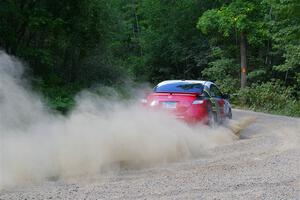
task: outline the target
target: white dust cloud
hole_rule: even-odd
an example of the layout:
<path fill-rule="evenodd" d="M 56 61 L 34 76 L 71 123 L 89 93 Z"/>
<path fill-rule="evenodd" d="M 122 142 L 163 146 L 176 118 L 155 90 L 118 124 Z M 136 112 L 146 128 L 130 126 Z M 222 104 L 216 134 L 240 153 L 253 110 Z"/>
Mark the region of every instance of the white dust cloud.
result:
<path fill-rule="evenodd" d="M 101 99 L 91 92 L 83 92 L 78 96 L 76 108 L 66 117 L 50 111 L 44 106 L 40 97 L 27 89 L 26 83 L 21 80 L 23 68 L 20 62 L 0 51 L 0 176 L 0 188 L 31 182 L 41 181 L 53 177 L 65 178 L 77 176 L 86 176 L 100 173 L 106 167 L 112 163 L 126 163 L 126 165 L 136 167 L 145 166 L 200 156 L 205 153 L 205 149 L 218 145 L 232 142 L 236 137 L 229 129 L 223 128 L 211 129 L 205 126 L 191 127 L 162 112 L 156 112 L 144 109 L 138 104 L 131 103 L 114 100 Z"/>

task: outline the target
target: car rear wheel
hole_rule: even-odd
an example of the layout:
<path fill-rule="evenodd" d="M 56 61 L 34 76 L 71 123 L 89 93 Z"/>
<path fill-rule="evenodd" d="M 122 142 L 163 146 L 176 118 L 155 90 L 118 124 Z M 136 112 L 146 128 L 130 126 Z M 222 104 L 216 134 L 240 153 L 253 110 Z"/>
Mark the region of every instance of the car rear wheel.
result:
<path fill-rule="evenodd" d="M 208 125 L 211 127 L 216 127 L 218 123 L 217 118 L 217 114 L 211 110 L 209 110 L 208 113 Z"/>
<path fill-rule="evenodd" d="M 229 119 L 232 119 L 232 111 L 230 107 L 227 117 L 228 116 Z"/>

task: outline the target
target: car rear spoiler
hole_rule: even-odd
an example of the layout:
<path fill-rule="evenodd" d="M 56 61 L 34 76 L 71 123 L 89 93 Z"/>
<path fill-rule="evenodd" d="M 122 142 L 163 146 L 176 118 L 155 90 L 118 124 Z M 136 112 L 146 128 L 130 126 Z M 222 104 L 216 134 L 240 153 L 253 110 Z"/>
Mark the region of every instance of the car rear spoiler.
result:
<path fill-rule="evenodd" d="M 203 94 L 201 93 L 186 93 L 170 92 L 156 92 L 151 94 L 154 96 L 167 96 L 171 95 L 182 96 L 198 96 Z"/>

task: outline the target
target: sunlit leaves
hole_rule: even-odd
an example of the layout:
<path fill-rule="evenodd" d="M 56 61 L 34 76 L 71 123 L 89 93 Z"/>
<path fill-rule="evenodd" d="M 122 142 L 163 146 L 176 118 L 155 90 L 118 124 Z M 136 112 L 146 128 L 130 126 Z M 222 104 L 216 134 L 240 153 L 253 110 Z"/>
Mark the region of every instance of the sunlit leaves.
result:
<path fill-rule="evenodd" d="M 210 32 L 216 31 L 223 35 L 223 36 L 228 37 L 236 31 L 240 32 L 244 32 L 250 35 L 250 42 L 258 42 L 251 38 L 251 34 L 256 35 L 262 36 L 266 36 L 268 28 L 266 24 L 263 19 L 265 6 L 258 1 L 236 0 L 228 4 L 224 4 L 222 7 L 206 11 L 199 19 L 197 26 L 203 33 L 207 34 Z"/>

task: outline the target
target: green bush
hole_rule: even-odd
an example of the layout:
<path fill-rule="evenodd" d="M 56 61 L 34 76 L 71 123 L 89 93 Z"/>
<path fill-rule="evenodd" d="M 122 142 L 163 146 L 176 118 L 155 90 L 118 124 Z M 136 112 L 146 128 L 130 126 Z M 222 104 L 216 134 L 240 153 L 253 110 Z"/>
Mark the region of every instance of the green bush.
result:
<path fill-rule="evenodd" d="M 75 84 L 63 85 L 57 85 L 46 82 L 39 79 L 40 80 L 35 80 L 33 83 L 33 87 L 35 91 L 39 91 L 43 97 L 45 102 L 51 109 L 56 110 L 60 112 L 65 114 L 66 113 L 71 109 L 72 109 L 75 103 L 74 98 L 77 93 L 81 90 L 83 86 L 79 84 L 73 83 Z"/>
<path fill-rule="evenodd" d="M 279 81 L 273 81 L 260 84 L 253 84 L 249 87 L 240 90 L 234 95 L 233 102 L 234 104 L 249 108 L 258 111 L 282 114 L 286 115 L 295 116 L 300 116 L 300 101 L 295 99 L 292 94 L 293 91 L 292 88 L 283 86 Z"/>
<path fill-rule="evenodd" d="M 285 112 L 281 113 L 286 115 L 300 117 L 300 100 L 296 101 L 297 100 L 293 101 L 292 101 L 287 104 Z"/>

